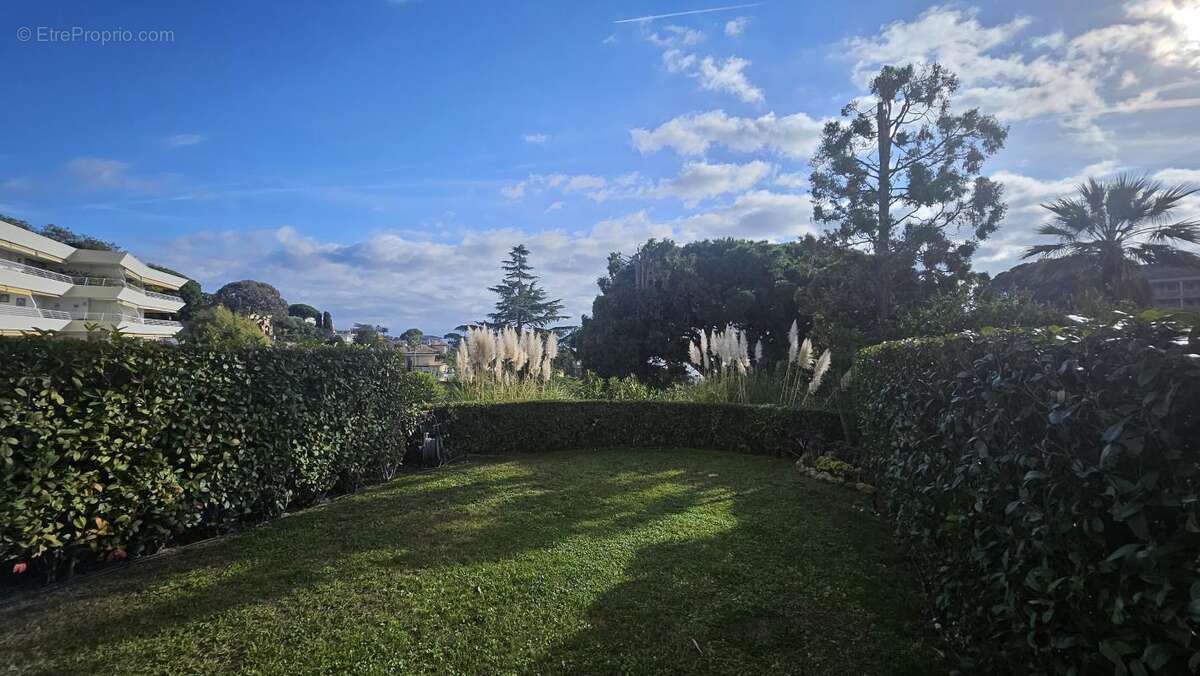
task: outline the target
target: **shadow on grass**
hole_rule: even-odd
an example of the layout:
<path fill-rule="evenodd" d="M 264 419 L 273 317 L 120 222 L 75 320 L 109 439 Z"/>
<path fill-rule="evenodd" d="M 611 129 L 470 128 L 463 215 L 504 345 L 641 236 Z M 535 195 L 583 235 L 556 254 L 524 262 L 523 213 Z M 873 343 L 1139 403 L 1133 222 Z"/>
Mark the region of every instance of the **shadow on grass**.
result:
<path fill-rule="evenodd" d="M 508 560 L 578 538 L 601 539 L 666 522 L 699 506 L 727 502 L 735 524 L 702 538 L 639 547 L 618 585 L 602 593 L 587 611 L 587 626 L 524 666 L 539 673 L 693 672 L 907 673 L 899 667 L 920 661 L 921 651 L 901 625 L 910 614 L 912 598 L 904 592 L 902 565 L 887 546 L 888 533 L 853 508 L 852 493 L 796 478 L 781 461 L 708 453 L 701 459 L 644 451 L 615 451 L 612 464 L 588 452 L 493 460 L 437 472 L 406 475 L 392 483 L 172 557 L 147 562 L 86 587 L 78 586 L 0 611 L 0 621 L 10 627 L 34 619 L 24 636 L 0 637 L 0 652 L 27 663 L 86 653 L 85 660 L 101 661 L 106 645 L 164 636 L 178 627 L 215 621 L 238 608 L 276 604 L 338 581 L 441 574 L 447 567 Z M 766 482 L 733 471 L 743 462 L 769 462 L 783 474 Z M 718 465 L 728 478 L 703 471 L 707 465 Z M 225 664 L 236 669 L 237 646 Z M 846 650 L 866 643 L 871 650 Z"/>
<path fill-rule="evenodd" d="M 740 491 L 731 504 L 739 526 L 709 538 L 643 547 L 626 570 L 628 581 L 606 592 L 589 609 L 587 626 L 551 650 L 525 673 L 745 674 L 760 673 L 923 675 L 938 672 L 927 639 L 914 625 L 919 618 L 920 601 L 908 582 L 913 579 L 905 561 L 893 548 L 886 525 L 865 513 L 864 501 L 843 489 L 795 477 L 757 491 Z M 805 507 L 799 519 L 793 508 L 780 508 L 789 495 Z"/>
<path fill-rule="evenodd" d="M 114 596 L 127 596 L 130 602 L 116 608 L 106 602 L 102 617 L 75 611 L 40 628 L 40 644 L 89 651 L 114 640 L 131 641 L 167 632 L 172 626 L 206 621 L 239 607 L 269 603 L 331 581 L 350 559 L 369 559 L 402 573 L 505 559 L 579 535 L 602 536 L 639 525 L 662 514 L 683 511 L 702 498 L 696 490 L 644 502 L 644 510 L 633 514 L 622 509 L 618 497 L 660 484 L 661 477 L 621 478 L 592 475 L 584 492 L 556 486 L 577 473 L 567 468 L 553 468 L 539 476 L 521 469 L 519 461 L 501 478 L 488 478 L 480 471 L 497 463 L 486 459 L 481 465 L 404 476 L 393 483 L 279 520 L 241 534 L 157 560 L 145 562 L 89 584 L 87 580 L 0 611 L 0 622 L 42 607 L 53 614 L 56 607 L 85 604 L 88 599 L 112 601 Z M 384 552 L 382 561 L 371 554 Z"/>

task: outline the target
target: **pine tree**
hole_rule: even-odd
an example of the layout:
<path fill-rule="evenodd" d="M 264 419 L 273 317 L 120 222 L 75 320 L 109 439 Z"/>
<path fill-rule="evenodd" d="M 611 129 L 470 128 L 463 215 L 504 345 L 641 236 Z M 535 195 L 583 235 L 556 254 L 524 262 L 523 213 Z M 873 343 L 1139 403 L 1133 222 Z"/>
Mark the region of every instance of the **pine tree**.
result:
<path fill-rule="evenodd" d="M 501 264 L 505 274 L 500 284 L 489 289 L 499 295 L 494 312 L 489 315 L 490 324 L 497 326 L 511 326 L 519 330 L 525 328 L 542 328 L 551 323 L 566 318 L 561 312 L 563 307 L 560 299 L 547 300 L 545 290 L 538 287 L 538 277 L 530 273 L 534 269 L 528 265 L 529 250 L 522 244 L 511 248 L 508 260 Z"/>

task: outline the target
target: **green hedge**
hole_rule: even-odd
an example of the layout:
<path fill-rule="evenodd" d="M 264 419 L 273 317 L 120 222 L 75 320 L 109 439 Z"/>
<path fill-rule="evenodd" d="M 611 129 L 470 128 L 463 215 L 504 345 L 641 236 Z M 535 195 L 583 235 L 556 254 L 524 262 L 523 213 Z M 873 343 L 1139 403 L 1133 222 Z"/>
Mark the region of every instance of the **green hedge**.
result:
<path fill-rule="evenodd" d="M 896 514 L 899 535 L 924 562 L 944 626 L 961 651 L 969 673 L 1194 673 L 1200 665 L 1200 382 L 1200 335 L 1168 321 L 1124 321 L 1114 326 L 913 339 L 863 349 L 856 365 L 856 390 L 870 466 Z"/>
<path fill-rule="evenodd" d="M 452 453 L 509 453 L 609 447 L 669 447 L 698 448 L 775 455 L 797 452 L 808 443 L 841 439 L 840 421 L 836 415 L 817 411 L 800 411 L 776 407 L 707 403 L 644 401 L 535 401 L 497 404 L 462 403 L 439 408 L 433 412 L 443 427 L 443 439 Z"/>
<path fill-rule="evenodd" d="M 391 352 L 342 348 L 217 350 L 170 346 L 122 339 L 95 342 L 30 337 L 0 339 L 0 562 L 42 560 L 52 573 L 57 564 L 114 552 L 131 554 L 155 549 L 187 530 L 226 527 L 241 520 L 270 517 L 293 505 L 310 503 L 326 495 L 391 477 L 400 463 L 422 407 L 436 392 L 431 378 L 406 372 L 403 360 Z"/>

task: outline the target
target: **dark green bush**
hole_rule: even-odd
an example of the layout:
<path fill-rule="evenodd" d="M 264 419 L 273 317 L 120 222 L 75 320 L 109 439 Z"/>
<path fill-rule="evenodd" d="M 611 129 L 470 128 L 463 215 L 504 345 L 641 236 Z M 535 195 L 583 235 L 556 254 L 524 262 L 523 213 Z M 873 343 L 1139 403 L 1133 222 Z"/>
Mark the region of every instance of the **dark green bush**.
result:
<path fill-rule="evenodd" d="M 291 505 L 311 503 L 325 495 L 391 477 L 400 463 L 422 407 L 434 397 L 434 384 L 427 376 L 406 372 L 403 360 L 390 351 L 323 348 L 228 350 L 170 346 L 121 339 L 93 342 L 29 337 L 0 339 L 0 562 L 43 559 L 53 571 L 57 563 L 115 552 L 137 553 L 159 547 L 181 533 L 200 528 L 223 528 L 239 521 L 274 516 Z"/>
<path fill-rule="evenodd" d="M 856 388 L 869 466 L 894 511 L 900 536 L 924 562 L 938 608 L 971 673 L 1194 674 L 1200 664 L 1200 386 L 1200 337 L 1180 323 L 1126 320 L 1117 325 L 905 340 L 863 349 L 856 366 Z"/>
<path fill-rule="evenodd" d="M 454 453 L 509 453 L 609 447 L 668 447 L 699 448 L 771 455 L 798 453 L 811 444 L 841 439 L 838 416 L 824 412 L 787 409 L 779 407 L 708 403 L 646 401 L 531 401 L 499 404 L 456 404 L 436 409 L 433 414 L 441 422 L 445 441 Z"/>

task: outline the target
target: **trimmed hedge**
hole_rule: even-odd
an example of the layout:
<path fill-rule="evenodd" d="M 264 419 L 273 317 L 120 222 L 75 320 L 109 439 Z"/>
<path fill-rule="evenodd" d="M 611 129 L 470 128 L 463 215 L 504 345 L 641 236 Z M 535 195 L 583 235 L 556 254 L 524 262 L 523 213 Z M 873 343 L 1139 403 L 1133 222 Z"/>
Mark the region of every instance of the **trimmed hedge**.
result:
<path fill-rule="evenodd" d="M 392 477 L 418 424 L 419 409 L 435 397 L 435 383 L 425 375 L 406 372 L 403 359 L 388 351 L 330 348 L 221 350 L 171 346 L 123 339 L 96 342 L 29 337 L 0 339 L 0 562 L 43 560 L 52 575 L 58 563 L 114 553 L 121 556 L 158 548 L 185 531 L 227 527 L 239 521 L 274 516 L 290 506 L 311 503 L 326 495 Z"/>
<path fill-rule="evenodd" d="M 472 403 L 455 404 L 435 409 L 434 416 L 441 423 L 444 442 L 453 453 L 511 453 L 609 447 L 664 447 L 697 448 L 775 455 L 799 452 L 814 442 L 839 440 L 841 436 L 840 420 L 835 414 L 775 407 L 709 403 L 644 401 L 533 401 L 501 404 Z"/>
<path fill-rule="evenodd" d="M 1167 674 L 1195 673 L 1200 664 L 1200 381 L 1200 335 L 1170 321 L 1126 321 L 1114 326 L 955 336 L 884 343 L 859 352 L 855 386 L 870 467 L 895 513 L 899 536 L 925 564 L 938 609 L 970 673 Z"/>

